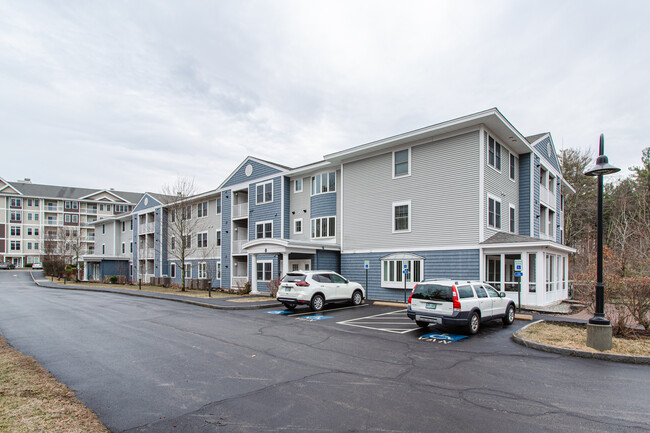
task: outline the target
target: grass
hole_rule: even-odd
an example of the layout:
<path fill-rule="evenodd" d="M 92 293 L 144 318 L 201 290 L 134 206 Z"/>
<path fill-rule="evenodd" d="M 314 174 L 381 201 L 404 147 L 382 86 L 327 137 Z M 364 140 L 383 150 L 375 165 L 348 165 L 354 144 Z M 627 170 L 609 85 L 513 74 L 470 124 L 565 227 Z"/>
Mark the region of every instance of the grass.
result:
<path fill-rule="evenodd" d="M 587 346 L 587 334 L 586 325 L 580 324 L 573 324 L 546 322 L 541 322 L 532 325 L 519 333 L 520 337 L 539 343 L 559 347 L 591 352 L 600 352 Z M 612 349 L 604 352 L 605 353 L 640 356 L 650 356 L 650 338 L 643 336 L 637 339 L 629 338 L 613 337 L 612 342 Z"/>
<path fill-rule="evenodd" d="M 0 334 L 0 432 L 35 432 L 88 433 L 109 432 L 93 411 L 89 409 L 77 399 L 69 388 L 55 379 L 50 373 L 45 370 L 31 357 L 22 354 L 10 346 Z"/>

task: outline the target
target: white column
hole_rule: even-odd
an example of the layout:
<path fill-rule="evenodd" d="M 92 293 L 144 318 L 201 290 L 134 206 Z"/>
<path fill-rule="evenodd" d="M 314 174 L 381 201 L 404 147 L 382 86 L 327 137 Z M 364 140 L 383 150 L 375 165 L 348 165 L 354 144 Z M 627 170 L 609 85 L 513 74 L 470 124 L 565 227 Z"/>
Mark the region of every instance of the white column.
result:
<path fill-rule="evenodd" d="M 258 291 L 257 284 L 257 254 L 251 254 L 251 279 L 250 277 L 251 283 L 251 293 L 254 294 L 259 294 L 260 292 Z"/>
<path fill-rule="evenodd" d="M 541 305 L 545 303 L 546 299 L 546 264 L 545 255 L 543 251 L 538 251 L 536 254 L 536 262 L 537 270 L 536 274 L 537 298 L 537 305 Z"/>
<path fill-rule="evenodd" d="M 500 254 L 500 289 L 501 291 L 505 291 L 505 279 L 506 281 L 505 272 L 505 254 Z"/>
<path fill-rule="evenodd" d="M 289 253 L 283 253 L 282 256 L 282 276 L 286 275 L 289 271 Z"/>

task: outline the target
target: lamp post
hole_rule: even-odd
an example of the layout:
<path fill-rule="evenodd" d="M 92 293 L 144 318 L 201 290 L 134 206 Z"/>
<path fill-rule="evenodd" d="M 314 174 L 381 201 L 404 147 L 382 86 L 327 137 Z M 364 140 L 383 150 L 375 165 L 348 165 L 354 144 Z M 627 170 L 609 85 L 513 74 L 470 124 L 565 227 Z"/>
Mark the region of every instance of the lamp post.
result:
<path fill-rule="evenodd" d="M 585 170 L 584 174 L 590 176 L 597 176 L 598 180 L 597 201 L 597 279 L 595 287 L 595 314 L 588 322 L 587 343 L 588 346 L 600 351 L 612 349 L 612 341 L 611 324 L 604 314 L 604 294 L 603 271 L 603 176 L 615 173 L 620 171 L 620 169 L 608 163 L 608 158 L 604 154 L 604 135 L 600 134 L 599 154 L 594 165 L 589 167 Z"/>

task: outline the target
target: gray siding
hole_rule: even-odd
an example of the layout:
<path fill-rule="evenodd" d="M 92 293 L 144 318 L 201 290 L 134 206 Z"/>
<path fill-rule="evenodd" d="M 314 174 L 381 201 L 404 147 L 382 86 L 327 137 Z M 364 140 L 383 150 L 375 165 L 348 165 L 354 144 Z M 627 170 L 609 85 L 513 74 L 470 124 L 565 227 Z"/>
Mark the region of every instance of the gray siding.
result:
<path fill-rule="evenodd" d="M 531 185 L 531 153 L 520 155 L 519 166 L 519 205 L 519 235 L 530 236 L 531 202 L 531 193 L 530 189 Z"/>
<path fill-rule="evenodd" d="M 443 278 L 456 278 L 466 280 L 480 280 L 479 270 L 480 258 L 480 250 L 469 250 L 427 251 L 418 251 L 414 253 L 424 258 L 424 279 Z M 373 299 L 404 300 L 404 289 L 390 289 L 381 287 L 381 258 L 391 253 L 370 253 L 366 254 L 341 254 L 341 274 L 350 280 L 360 283 L 365 287 L 365 281 L 366 275 L 364 267 L 364 261 L 368 260 L 370 264 L 368 274 L 368 287 L 366 287 L 367 297 Z"/>
<path fill-rule="evenodd" d="M 154 275 L 158 277 L 162 276 L 162 252 L 160 246 L 163 243 L 161 221 L 162 223 L 162 208 L 158 207 L 154 212 Z"/>
<path fill-rule="evenodd" d="M 533 236 L 531 237 L 540 238 L 540 181 L 539 183 L 540 175 L 540 159 L 536 154 L 534 157 L 532 183 L 533 181 Z"/>
<path fill-rule="evenodd" d="M 281 203 L 281 182 L 284 177 L 277 177 L 272 179 L 273 185 L 273 202 L 257 205 L 256 202 L 256 184 L 250 184 L 249 191 L 249 240 L 254 240 L 256 236 L 256 222 L 273 220 L 273 238 L 281 238 L 281 214 L 282 210 Z"/>
<path fill-rule="evenodd" d="M 477 206 L 479 199 L 479 132 L 476 131 L 412 147 L 412 158 L 411 176 L 396 179 L 392 179 L 392 152 L 344 164 L 343 171 L 343 246 L 345 251 L 402 248 L 406 245 L 419 248 L 459 245 L 474 245 L 478 243 L 479 221 Z M 392 233 L 392 202 L 411 200 L 412 227 L 410 233 Z"/>
<path fill-rule="evenodd" d="M 484 200 L 485 205 L 483 221 L 485 237 L 487 239 L 499 231 L 510 232 L 509 221 L 509 205 L 514 205 L 516 210 L 515 214 L 518 221 L 520 211 L 519 200 L 519 190 L 518 181 L 521 177 L 520 167 L 521 163 L 516 171 L 515 181 L 512 181 L 509 176 L 509 160 L 511 150 L 506 147 L 501 139 L 493 134 L 489 134 L 493 137 L 501 144 L 501 168 L 500 172 L 488 164 L 488 141 L 486 138 L 484 146 L 485 164 L 484 171 L 485 175 L 484 182 L 484 189 L 485 193 Z M 488 227 L 488 194 L 495 198 L 500 199 L 501 203 L 501 228 L 498 230 Z M 518 222 L 515 225 L 517 231 L 518 226 Z"/>
<path fill-rule="evenodd" d="M 309 240 L 309 230 L 311 209 L 310 208 L 310 177 L 303 177 L 303 192 L 294 193 L 294 181 L 291 182 L 290 203 L 290 219 L 291 239 L 295 240 L 304 241 Z M 301 234 L 294 234 L 294 219 L 302 219 L 303 229 Z"/>
<path fill-rule="evenodd" d="M 231 235 L 230 231 L 231 227 L 231 206 L 232 190 L 227 190 L 222 192 L 222 245 L 221 249 L 222 271 L 222 276 L 221 287 L 226 288 L 231 288 L 230 284 L 231 274 L 230 270 L 231 256 Z"/>
<path fill-rule="evenodd" d="M 137 274 L 138 258 L 138 216 L 134 214 L 131 216 L 133 224 L 133 230 L 132 234 L 133 248 L 132 259 L 134 267 L 134 273 Z"/>
<path fill-rule="evenodd" d="M 223 188 L 238 184 L 250 182 L 254 180 L 275 174 L 280 172 L 280 170 L 253 160 L 249 160 L 241 166 L 223 186 Z M 246 167 L 249 163 L 252 166 L 253 170 L 250 176 L 246 176 L 245 171 Z"/>

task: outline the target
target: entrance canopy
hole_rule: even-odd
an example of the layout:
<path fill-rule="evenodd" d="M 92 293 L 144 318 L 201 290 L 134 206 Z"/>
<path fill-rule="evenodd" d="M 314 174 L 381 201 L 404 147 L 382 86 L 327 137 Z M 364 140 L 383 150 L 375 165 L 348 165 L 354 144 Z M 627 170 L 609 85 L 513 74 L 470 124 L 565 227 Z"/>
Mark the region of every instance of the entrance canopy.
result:
<path fill-rule="evenodd" d="M 336 251 L 340 251 L 340 246 L 335 244 L 327 243 L 304 242 L 285 239 L 269 238 L 252 240 L 242 246 L 243 251 L 252 254 L 288 254 L 292 253 L 315 254 L 320 250 Z"/>

